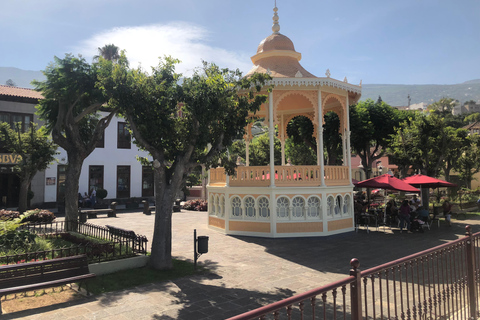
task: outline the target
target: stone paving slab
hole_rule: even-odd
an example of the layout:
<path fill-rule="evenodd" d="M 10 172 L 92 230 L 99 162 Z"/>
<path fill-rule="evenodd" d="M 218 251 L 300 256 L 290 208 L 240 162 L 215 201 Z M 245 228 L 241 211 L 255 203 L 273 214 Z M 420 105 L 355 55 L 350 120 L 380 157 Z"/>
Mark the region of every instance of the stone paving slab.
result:
<path fill-rule="evenodd" d="M 364 230 L 335 236 L 282 239 L 266 239 L 253 237 L 229 236 L 207 228 L 208 215 L 204 212 L 182 211 L 173 215 L 173 227 L 172 252 L 174 257 L 193 260 L 193 230 L 197 229 L 197 235 L 209 236 L 209 252 L 199 258 L 199 263 L 210 269 L 212 274 L 201 275 L 160 283 L 149 284 L 127 290 L 100 295 L 76 302 L 2 315 L 6 319 L 130 319 L 159 319 L 212 320 L 223 319 L 341 279 L 347 276 L 350 268 L 349 261 L 353 258 L 358 258 L 363 270 L 436 246 L 463 236 L 467 224 L 472 225 L 474 232 L 480 231 L 480 220 L 453 220 L 453 226 L 449 227 L 442 223 L 439 228 L 435 226 L 423 233 L 399 233 L 398 229 L 372 230 L 368 233 Z M 119 212 L 116 218 L 98 218 L 87 221 L 99 225 L 113 225 L 121 228 L 133 230 L 151 240 L 153 233 L 154 215 L 147 216 L 139 212 Z"/>

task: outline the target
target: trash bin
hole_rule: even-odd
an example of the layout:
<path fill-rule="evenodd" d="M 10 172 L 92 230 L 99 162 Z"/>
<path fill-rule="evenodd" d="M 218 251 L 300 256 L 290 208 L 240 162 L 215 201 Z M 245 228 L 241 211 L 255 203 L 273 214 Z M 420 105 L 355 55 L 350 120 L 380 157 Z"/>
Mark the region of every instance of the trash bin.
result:
<path fill-rule="evenodd" d="M 86 223 L 87 221 L 87 213 L 80 213 L 79 216 L 79 222 L 82 223 Z"/>
<path fill-rule="evenodd" d="M 208 243 L 209 237 L 207 236 L 198 236 L 197 239 L 197 252 L 201 254 L 209 253 L 208 252 Z"/>

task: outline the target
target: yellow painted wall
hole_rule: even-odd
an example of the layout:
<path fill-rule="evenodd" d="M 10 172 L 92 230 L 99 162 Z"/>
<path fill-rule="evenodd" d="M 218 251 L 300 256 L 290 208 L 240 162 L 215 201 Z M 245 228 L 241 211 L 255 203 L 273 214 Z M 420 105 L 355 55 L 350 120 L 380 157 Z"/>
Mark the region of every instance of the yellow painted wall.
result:
<path fill-rule="evenodd" d="M 211 226 L 216 227 L 221 229 L 225 229 L 225 221 L 222 219 L 217 218 L 212 216 L 209 216 L 209 223 L 208 221 L 209 226 Z"/>
<path fill-rule="evenodd" d="M 243 221 L 234 221 L 230 220 L 229 223 L 229 230 L 232 231 L 238 231 L 255 232 L 270 233 L 270 224 L 269 222 Z"/>
<path fill-rule="evenodd" d="M 277 229 L 277 233 L 292 233 L 313 232 L 323 232 L 323 222 L 299 222 L 297 223 L 277 223 L 276 227 Z"/>
<path fill-rule="evenodd" d="M 339 230 L 353 227 L 353 220 L 352 218 L 348 218 L 348 219 L 337 220 L 329 221 L 328 224 L 328 230 L 329 232 Z"/>

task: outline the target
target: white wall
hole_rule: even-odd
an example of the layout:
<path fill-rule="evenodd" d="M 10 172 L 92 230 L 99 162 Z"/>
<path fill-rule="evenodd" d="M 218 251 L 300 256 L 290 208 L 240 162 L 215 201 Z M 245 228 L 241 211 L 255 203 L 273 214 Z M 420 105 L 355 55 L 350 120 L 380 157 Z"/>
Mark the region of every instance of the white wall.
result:
<path fill-rule="evenodd" d="M 83 165 L 79 183 L 79 191 L 83 194 L 88 191 L 89 165 L 104 165 L 104 187 L 108 192 L 107 198 L 116 198 L 117 165 L 127 165 L 131 167 L 130 182 L 130 197 L 141 197 L 142 189 L 142 167 L 141 163 L 137 161 L 136 156 L 146 157 L 148 153 L 138 149 L 136 145 L 132 142 L 131 149 L 117 149 L 117 134 L 118 122 L 124 122 L 123 119 L 114 117 L 105 131 L 105 139 L 104 148 L 96 148 L 85 160 Z M 56 185 L 52 186 L 45 186 L 45 202 L 56 202 Z M 46 170 L 45 177 L 55 177 L 58 184 L 57 169 L 57 163 Z M 59 164 L 67 164 L 68 160 L 65 150 L 59 149 L 60 153 L 57 157 Z"/>

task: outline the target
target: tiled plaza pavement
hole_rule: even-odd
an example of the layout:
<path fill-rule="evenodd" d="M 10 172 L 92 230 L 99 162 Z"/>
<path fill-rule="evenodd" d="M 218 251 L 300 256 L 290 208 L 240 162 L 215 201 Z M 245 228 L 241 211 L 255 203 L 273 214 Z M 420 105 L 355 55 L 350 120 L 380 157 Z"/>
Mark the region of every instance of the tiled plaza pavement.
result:
<path fill-rule="evenodd" d="M 400 234 L 398 229 L 374 231 L 367 234 L 364 230 L 341 235 L 319 238 L 269 239 L 227 236 L 207 228 L 207 213 L 183 211 L 173 215 L 173 256 L 193 260 L 193 230 L 197 228 L 197 235 L 209 235 L 209 252 L 199 258 L 199 262 L 211 269 L 211 274 L 142 286 L 119 292 L 113 292 L 70 303 L 4 315 L 4 319 L 136 319 L 224 319 L 260 306 L 343 278 L 348 275 L 350 258 L 359 258 L 363 270 L 452 240 L 465 235 L 465 224 L 472 224 L 474 233 L 480 230 L 480 220 L 453 220 L 453 228 L 442 224 L 424 233 Z M 101 225 L 108 224 L 135 231 L 152 239 L 154 215 L 146 216 L 139 212 L 118 213 L 117 218 L 99 218 L 90 222 Z"/>

